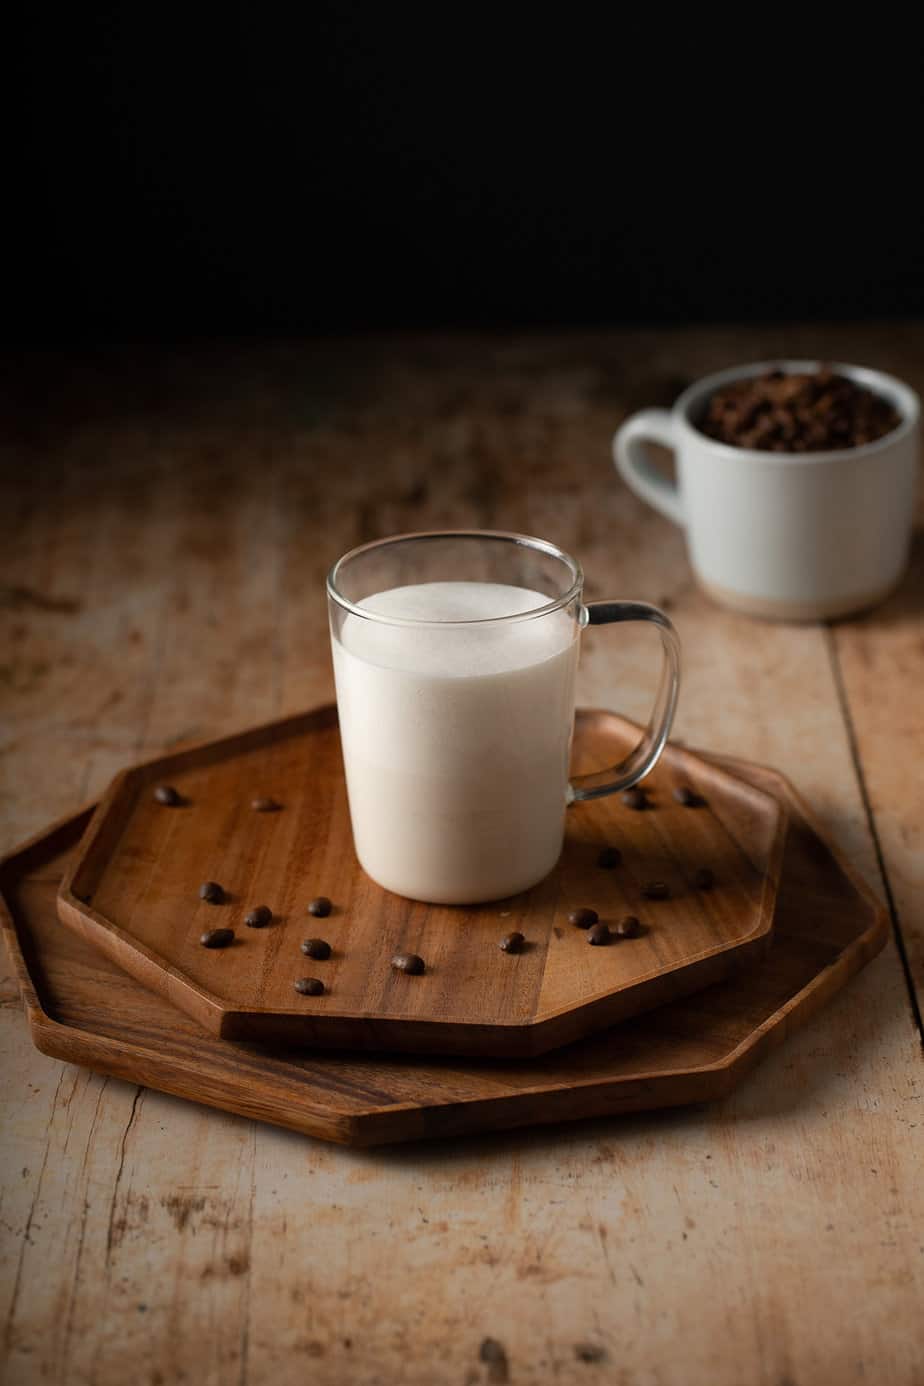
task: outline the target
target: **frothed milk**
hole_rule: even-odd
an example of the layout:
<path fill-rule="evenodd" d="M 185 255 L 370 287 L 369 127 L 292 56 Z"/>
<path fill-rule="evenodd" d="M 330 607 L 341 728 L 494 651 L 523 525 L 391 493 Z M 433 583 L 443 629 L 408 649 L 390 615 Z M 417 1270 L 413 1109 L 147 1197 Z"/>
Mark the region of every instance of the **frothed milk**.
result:
<path fill-rule="evenodd" d="M 339 714 L 355 847 L 363 867 L 372 878 L 395 893 L 439 903 L 472 903 L 511 895 L 534 884 L 554 867 L 562 847 L 579 631 L 573 616 L 560 609 L 537 618 L 474 626 L 442 625 L 398 626 L 347 614 L 333 645 Z M 438 623 L 481 621 L 521 614 L 549 604 L 549 598 L 536 591 L 494 583 L 438 582 L 390 589 L 358 603 L 372 615 Z"/>

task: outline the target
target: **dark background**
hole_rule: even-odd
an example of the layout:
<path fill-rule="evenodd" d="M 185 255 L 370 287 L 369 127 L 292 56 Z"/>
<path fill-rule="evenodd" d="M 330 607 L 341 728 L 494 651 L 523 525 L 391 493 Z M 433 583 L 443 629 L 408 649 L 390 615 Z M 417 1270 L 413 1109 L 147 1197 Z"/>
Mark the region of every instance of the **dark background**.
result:
<path fill-rule="evenodd" d="M 839 10 L 814 34 L 807 13 L 739 9 L 722 18 L 663 9 L 627 16 L 618 9 L 320 3 L 297 8 L 115 5 L 28 10 L 18 54 L 7 176 L 11 181 L 5 334 L 15 341 L 312 334 L 370 328 L 582 324 L 912 316 L 924 313 L 920 163 L 919 55 L 901 30 Z"/>

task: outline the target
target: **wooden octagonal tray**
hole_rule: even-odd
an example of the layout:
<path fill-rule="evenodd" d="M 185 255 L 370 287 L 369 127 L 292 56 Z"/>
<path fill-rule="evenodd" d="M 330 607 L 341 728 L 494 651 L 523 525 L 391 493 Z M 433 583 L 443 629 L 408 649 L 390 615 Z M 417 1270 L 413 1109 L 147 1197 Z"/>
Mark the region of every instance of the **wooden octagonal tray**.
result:
<path fill-rule="evenodd" d="M 787 815 L 775 797 L 687 751 L 670 746 L 648 782 L 650 808 L 635 812 L 615 797 L 570 808 L 565 848 L 556 870 L 533 890 L 503 903 L 467 908 L 423 905 L 388 893 L 363 874 L 353 852 L 335 709 L 325 709 L 176 754 L 121 773 L 107 793 L 61 886 L 60 918 L 136 978 L 221 1037 L 310 1046 L 521 1057 L 542 1053 L 715 982 L 762 957 L 769 943 Z M 585 711 L 576 718 L 575 758 L 581 769 L 615 764 L 638 737 L 638 728 L 612 714 Z M 577 906 L 592 906 L 606 922 L 632 913 L 643 921 L 641 937 L 589 948 L 588 933 L 567 922 Z M 404 976 L 390 966 L 399 951 L 419 953 L 427 963 L 424 976 Z M 202 931 L 223 925 L 235 930 L 234 944 L 220 951 L 201 946 Z M 334 950 L 326 961 L 310 961 L 299 952 L 302 939 L 321 935 Z M 273 922 L 262 930 L 244 927 L 245 914 L 261 903 L 273 910 Z M 305 914 L 308 900 L 322 894 L 334 900 L 334 912 L 322 921 Z M 524 933 L 528 946 L 517 956 L 499 951 L 499 940 L 512 929 Z M 199 900 L 199 885 L 208 879 L 220 883 L 228 898 L 218 906 Z M 324 982 L 322 996 L 299 996 L 293 983 L 308 974 Z M 173 807 L 157 803 L 152 788 L 166 780 L 184 801 Z M 623 860 L 614 870 L 597 865 L 602 846 L 617 845 Z M 683 807 L 672 794 L 683 783 L 703 798 L 699 807 Z M 707 865 L 716 875 L 713 889 L 696 889 L 694 873 Z M 665 882 L 671 897 L 647 900 L 643 892 L 648 881 Z M 281 806 L 274 812 L 254 812 L 253 796 L 269 796 Z"/>
<path fill-rule="evenodd" d="M 22 995 L 33 1041 L 42 1052 L 139 1084 L 339 1143 L 367 1145 L 646 1110 L 720 1098 L 736 1087 L 755 1064 L 827 1003 L 882 947 L 888 935 L 887 917 L 866 885 L 823 839 L 808 810 L 781 777 L 757 767 L 728 762 L 736 771 L 787 801 L 791 813 L 772 949 L 766 962 L 731 980 L 545 1057 L 519 1062 L 320 1054 L 305 1056 L 214 1038 L 58 922 L 55 895 L 90 818 L 90 810 L 50 830 L 0 864 L 0 921 Z"/>

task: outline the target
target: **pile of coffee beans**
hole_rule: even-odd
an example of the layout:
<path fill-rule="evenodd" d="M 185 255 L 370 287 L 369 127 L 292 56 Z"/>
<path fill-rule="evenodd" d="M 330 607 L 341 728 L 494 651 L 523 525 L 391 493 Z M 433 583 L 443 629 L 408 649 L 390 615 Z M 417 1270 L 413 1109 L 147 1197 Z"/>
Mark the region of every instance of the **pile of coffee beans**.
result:
<path fill-rule="evenodd" d="M 757 377 L 744 378 L 721 388 L 710 399 L 698 426 L 707 436 L 732 446 L 764 451 L 800 453 L 859 447 L 880 439 L 898 426 L 902 419 L 892 403 L 828 367 L 812 373 L 787 373 L 778 369 Z"/>

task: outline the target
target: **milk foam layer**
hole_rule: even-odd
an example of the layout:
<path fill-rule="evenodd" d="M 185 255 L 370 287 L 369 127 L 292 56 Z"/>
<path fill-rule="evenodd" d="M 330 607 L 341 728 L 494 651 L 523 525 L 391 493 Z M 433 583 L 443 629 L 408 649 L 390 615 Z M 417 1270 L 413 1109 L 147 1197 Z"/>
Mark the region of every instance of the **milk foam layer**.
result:
<path fill-rule="evenodd" d="M 372 615 L 432 623 L 401 626 L 349 614 L 332 646 L 354 841 L 363 869 L 383 886 L 398 893 L 433 902 L 468 903 L 505 897 L 531 886 L 551 870 L 561 851 L 573 713 L 578 628 L 572 615 L 560 610 L 520 620 L 500 621 L 548 605 L 549 597 L 537 592 L 502 584 L 446 582 L 390 589 L 360 603 Z"/>

